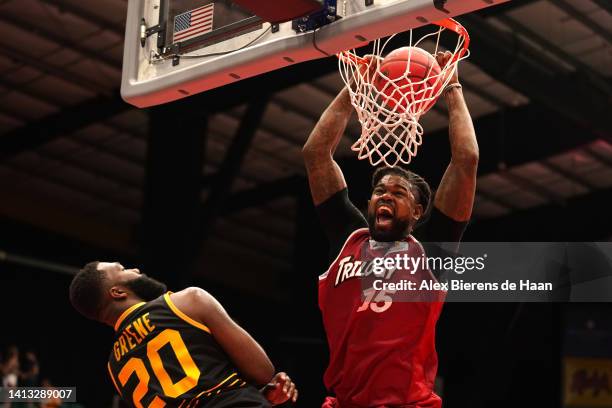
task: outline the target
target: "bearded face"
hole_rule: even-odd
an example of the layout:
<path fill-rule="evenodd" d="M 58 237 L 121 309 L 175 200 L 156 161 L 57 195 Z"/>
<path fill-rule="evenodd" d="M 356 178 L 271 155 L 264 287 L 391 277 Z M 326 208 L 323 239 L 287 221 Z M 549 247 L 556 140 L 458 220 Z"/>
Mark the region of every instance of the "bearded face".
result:
<path fill-rule="evenodd" d="M 137 277 L 122 283 L 133 292 L 138 297 L 145 301 L 150 301 L 155 299 L 167 292 L 167 286 L 163 283 L 152 278 L 144 274 L 142 274 Z"/>
<path fill-rule="evenodd" d="M 403 177 L 395 174 L 389 174 L 382 177 L 373 190 L 372 194 L 368 207 L 368 221 L 371 237 L 377 241 L 394 241 L 401 240 L 411 233 L 412 229 L 422 214 L 423 210 L 412 191 L 411 186 L 409 181 Z"/>

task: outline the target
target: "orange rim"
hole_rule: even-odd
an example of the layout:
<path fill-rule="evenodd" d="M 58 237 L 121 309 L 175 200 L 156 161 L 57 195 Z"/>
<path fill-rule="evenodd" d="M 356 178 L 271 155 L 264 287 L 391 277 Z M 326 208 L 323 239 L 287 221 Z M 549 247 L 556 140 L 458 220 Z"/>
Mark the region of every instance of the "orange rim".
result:
<path fill-rule="evenodd" d="M 467 31 L 460 23 L 455 20 L 451 18 L 445 19 L 433 22 L 432 23 L 454 32 L 458 35 L 464 39 L 463 45 L 461 50 L 454 55 L 452 60 L 448 63 L 454 63 L 466 53 L 470 43 L 470 39 L 469 35 Z M 337 58 L 345 58 L 357 63 L 362 64 L 367 64 L 368 62 L 366 59 L 353 54 L 347 51 L 343 51 L 337 54 Z"/>

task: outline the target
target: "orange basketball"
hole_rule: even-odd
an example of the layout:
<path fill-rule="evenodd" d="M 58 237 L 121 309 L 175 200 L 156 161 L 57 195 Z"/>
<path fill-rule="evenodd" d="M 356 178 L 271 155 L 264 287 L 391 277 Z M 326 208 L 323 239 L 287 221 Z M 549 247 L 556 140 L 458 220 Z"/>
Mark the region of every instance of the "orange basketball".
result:
<path fill-rule="evenodd" d="M 424 98 L 437 95 L 444 81 L 439 76 L 441 69 L 435 58 L 428 52 L 418 47 L 402 47 L 391 52 L 381 61 L 380 71 L 385 77 L 377 75 L 374 80 L 374 86 L 388 97 L 386 104 L 388 108 L 392 109 L 399 103 L 398 111 L 405 111 L 409 102 L 416 101 L 416 108 L 421 108 L 420 104 L 425 104 L 423 113 L 427 112 L 435 103 L 437 98 L 427 102 L 417 102 Z M 426 82 L 420 82 L 427 78 Z M 403 95 L 409 95 L 403 99 Z"/>

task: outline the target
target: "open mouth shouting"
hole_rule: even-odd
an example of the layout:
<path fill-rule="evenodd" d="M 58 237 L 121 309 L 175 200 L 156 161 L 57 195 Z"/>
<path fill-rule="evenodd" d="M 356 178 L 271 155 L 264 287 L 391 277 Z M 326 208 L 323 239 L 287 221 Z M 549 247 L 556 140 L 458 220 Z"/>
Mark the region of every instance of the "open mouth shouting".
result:
<path fill-rule="evenodd" d="M 376 227 L 383 229 L 389 229 L 392 227 L 395 215 L 394 210 L 390 204 L 382 203 L 377 206 L 376 211 Z"/>

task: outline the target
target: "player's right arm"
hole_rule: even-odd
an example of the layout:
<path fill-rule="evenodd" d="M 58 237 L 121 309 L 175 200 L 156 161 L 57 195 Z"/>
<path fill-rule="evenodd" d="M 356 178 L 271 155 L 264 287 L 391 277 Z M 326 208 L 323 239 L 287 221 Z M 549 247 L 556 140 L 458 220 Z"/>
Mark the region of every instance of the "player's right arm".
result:
<path fill-rule="evenodd" d="M 319 205 L 338 192 L 346 188 L 346 183 L 341 169 L 333 158 L 336 149 L 345 130 L 353 109 L 350 100 L 348 89 L 344 88 L 336 97 L 323 113 L 304 146 L 302 151 L 307 172 L 311 193 L 315 206 Z"/>
<path fill-rule="evenodd" d="M 193 287 L 184 290 L 171 295 L 171 299 L 179 309 L 193 319 L 207 326 L 210 330 L 213 337 L 228 355 L 233 363 L 247 380 L 259 386 L 266 384 L 274 377 L 274 367 L 263 349 L 248 333 L 232 320 L 223 307 L 212 295 L 202 289 Z"/>

